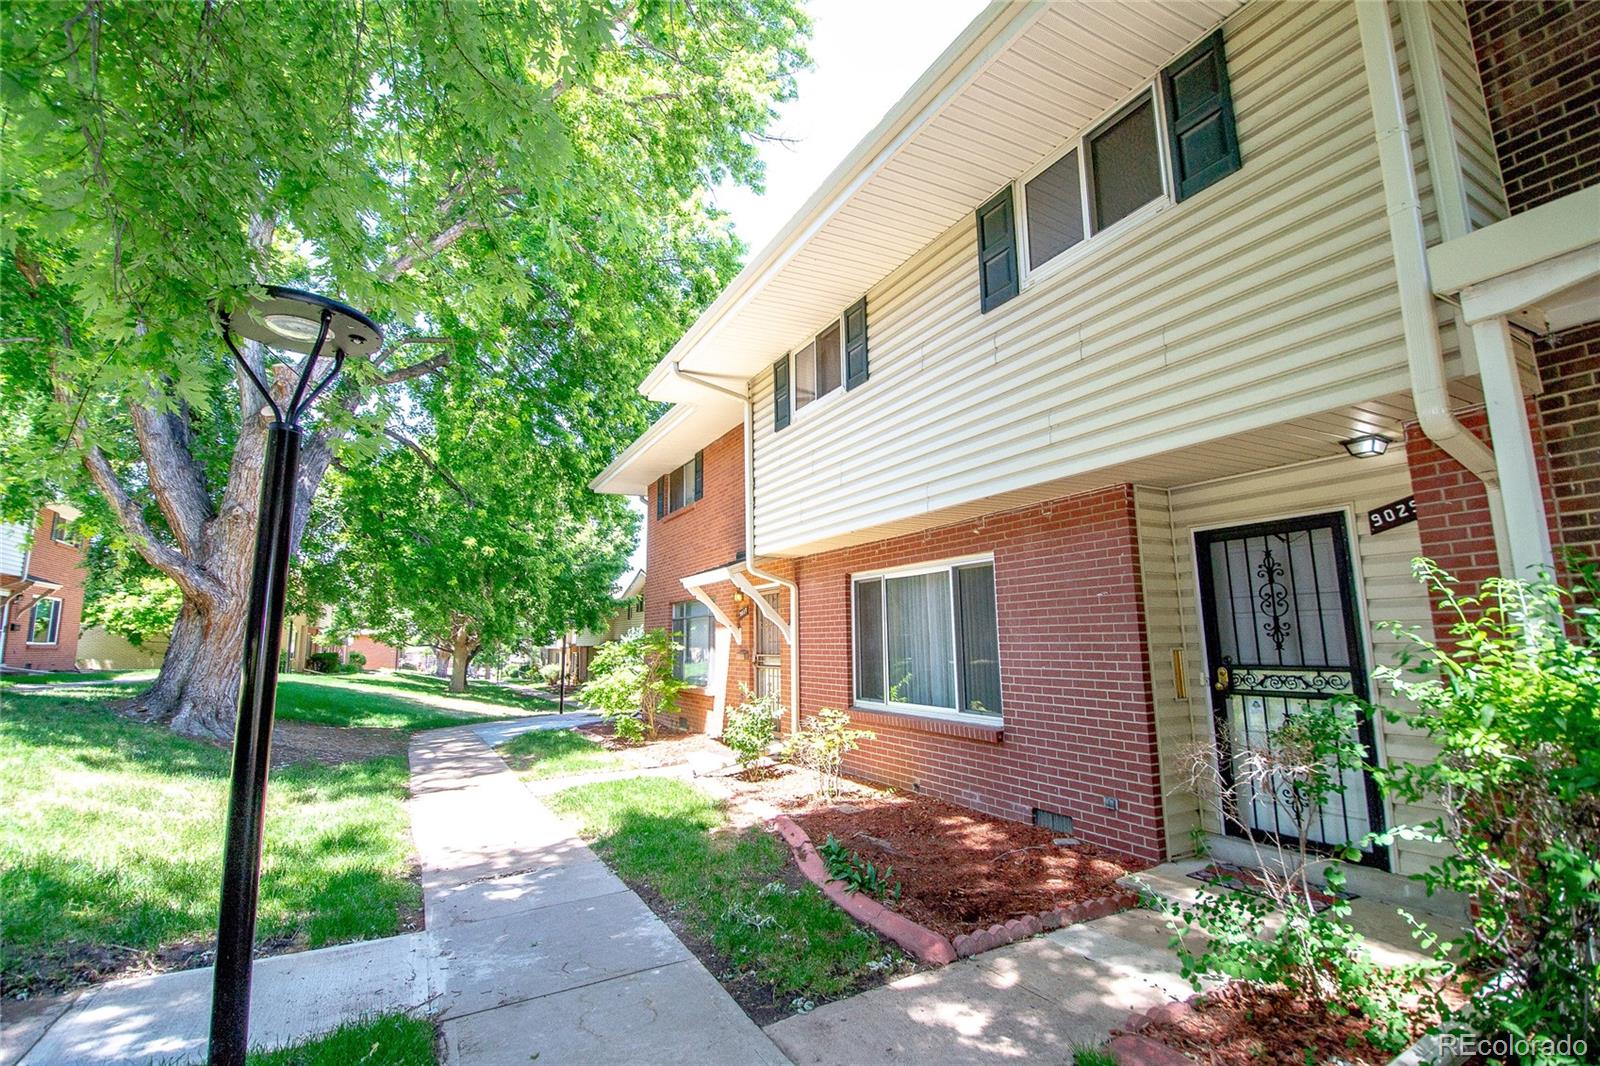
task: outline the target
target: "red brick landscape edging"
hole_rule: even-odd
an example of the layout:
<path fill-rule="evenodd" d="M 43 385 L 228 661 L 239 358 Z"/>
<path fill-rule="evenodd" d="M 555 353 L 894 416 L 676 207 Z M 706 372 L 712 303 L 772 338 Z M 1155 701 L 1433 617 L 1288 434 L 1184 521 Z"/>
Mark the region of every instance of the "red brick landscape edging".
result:
<path fill-rule="evenodd" d="M 846 913 L 898 944 L 924 963 L 943 966 L 955 960 L 958 953 L 947 938 L 887 909 L 866 895 L 848 891 L 841 882 L 830 880 L 824 864 L 805 831 L 786 815 L 777 815 L 772 824 L 790 847 L 800 870 Z"/>
<path fill-rule="evenodd" d="M 1194 1011 L 1187 1000 L 1163 1002 L 1145 1011 L 1131 1014 L 1109 1042 L 1106 1049 L 1121 1066 L 1193 1066 L 1193 1060 L 1175 1049 L 1141 1034 L 1142 1030 L 1153 1024 L 1176 1023 Z"/>
<path fill-rule="evenodd" d="M 1125 889 L 1116 888 L 1106 894 L 1040 913 L 993 925 L 988 928 L 955 937 L 953 944 L 958 957 L 966 957 L 1047 931 L 1108 916 L 1130 908 L 1137 904 L 1139 896 Z"/>

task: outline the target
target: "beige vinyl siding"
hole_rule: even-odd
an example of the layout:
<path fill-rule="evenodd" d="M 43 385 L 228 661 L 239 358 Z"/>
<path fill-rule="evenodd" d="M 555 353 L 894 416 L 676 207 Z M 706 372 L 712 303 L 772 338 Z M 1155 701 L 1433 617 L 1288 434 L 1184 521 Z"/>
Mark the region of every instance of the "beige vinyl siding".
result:
<path fill-rule="evenodd" d="M 1411 494 L 1410 480 L 1403 447 L 1396 446 L 1381 458 L 1360 460 L 1347 458 L 1291 466 L 1207 484 L 1171 489 L 1165 513 L 1149 497 L 1136 497 L 1136 503 L 1150 503 L 1149 525 L 1154 530 L 1170 519 L 1180 620 L 1188 641 L 1189 707 L 1162 707 L 1158 688 L 1158 745 L 1164 755 L 1184 742 L 1183 722 L 1208 737 L 1210 701 L 1192 548 L 1194 530 L 1345 509 L 1354 534 L 1358 606 L 1368 637 L 1369 665 L 1394 665 L 1405 644 L 1392 632 L 1378 628 L 1378 622 L 1396 622 L 1431 633 L 1431 615 L 1425 589 L 1411 577 L 1411 561 L 1422 552 L 1417 525 L 1409 524 L 1373 536 L 1367 531 L 1366 511 Z M 1431 745 L 1416 733 L 1386 722 L 1376 724 L 1380 758 L 1389 761 L 1423 761 L 1431 757 Z M 1396 872 L 1407 875 L 1427 867 L 1436 848 L 1408 841 L 1396 848 Z M 1434 816 L 1432 809 L 1404 806 L 1385 812 L 1388 824 L 1411 824 Z M 1394 702 L 1391 694 L 1373 687 L 1378 702 Z M 1207 812 L 1208 827 L 1219 830 L 1214 813 Z M 1188 815 L 1181 806 L 1176 813 L 1180 821 Z M 1163 664 L 1156 662 L 1158 678 Z"/>
<path fill-rule="evenodd" d="M 756 378 L 756 534 L 763 553 L 780 553 L 853 530 L 865 529 L 1401 390 L 1407 383 L 1387 226 L 1354 11 L 1348 4 L 1260 4 L 1250 5 L 1224 23 L 1244 169 L 1184 202 L 1085 248 L 1077 260 L 989 315 L 979 314 L 974 229 L 970 219 L 952 228 L 868 293 L 871 381 L 797 413 L 791 427 L 773 434 L 770 372 Z"/>
<path fill-rule="evenodd" d="M 1206 826 L 1198 799 L 1183 787 L 1182 759 L 1196 741 L 1209 741 L 1210 733 L 1204 700 L 1178 697 L 1174 652 L 1181 652 L 1188 694 L 1205 691 L 1195 687 L 1192 645 L 1198 645 L 1198 636 L 1192 637 L 1182 607 L 1183 602 L 1168 492 L 1159 488 L 1135 486 L 1135 506 L 1144 611 L 1155 711 L 1167 844 L 1170 854 L 1183 855 L 1193 850 L 1192 832 Z"/>
<path fill-rule="evenodd" d="M 168 645 L 168 638 L 164 635 L 146 639 L 141 646 L 135 646 L 124 637 L 97 626 L 82 628 L 78 642 L 76 663 L 86 670 L 134 669 L 160 667 Z"/>
<path fill-rule="evenodd" d="M 1457 149 L 1467 195 L 1469 224 L 1475 230 L 1509 217 L 1501 173 L 1464 5 L 1457 0 L 1435 0 L 1427 4 L 1444 77 L 1446 96 L 1456 134 Z"/>
<path fill-rule="evenodd" d="M 18 523 L 0 523 L 0 574 L 5 574 L 21 576 L 28 549 L 27 542 L 31 529 L 26 525 Z"/>

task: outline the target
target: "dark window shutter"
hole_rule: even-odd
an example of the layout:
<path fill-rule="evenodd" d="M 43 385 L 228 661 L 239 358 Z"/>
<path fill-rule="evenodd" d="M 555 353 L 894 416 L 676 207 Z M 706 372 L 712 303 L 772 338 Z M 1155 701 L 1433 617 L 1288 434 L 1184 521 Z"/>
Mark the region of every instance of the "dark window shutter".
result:
<path fill-rule="evenodd" d="M 773 411 L 774 419 L 774 430 L 781 430 L 790 424 L 790 371 L 788 357 L 786 356 L 776 361 L 773 367 L 774 383 Z"/>
<path fill-rule="evenodd" d="M 694 458 L 694 476 L 693 497 L 696 501 L 702 498 L 704 494 L 703 473 L 703 451 L 699 451 Z"/>
<path fill-rule="evenodd" d="M 844 312 L 846 375 L 846 388 L 851 389 L 865 382 L 869 375 L 866 302 L 864 297 Z"/>
<path fill-rule="evenodd" d="M 1240 168 L 1242 163 L 1231 100 L 1222 33 L 1221 28 L 1167 68 L 1161 77 L 1169 119 L 1176 197 L 1180 201 Z"/>
<path fill-rule="evenodd" d="M 1019 293 L 1017 244 L 1011 186 L 1008 186 L 979 209 L 977 215 L 981 310 L 985 312 L 1004 303 Z"/>
<path fill-rule="evenodd" d="M 659 519 L 664 517 L 666 511 L 667 493 L 667 480 L 664 476 L 659 478 L 656 487 L 656 517 Z"/>

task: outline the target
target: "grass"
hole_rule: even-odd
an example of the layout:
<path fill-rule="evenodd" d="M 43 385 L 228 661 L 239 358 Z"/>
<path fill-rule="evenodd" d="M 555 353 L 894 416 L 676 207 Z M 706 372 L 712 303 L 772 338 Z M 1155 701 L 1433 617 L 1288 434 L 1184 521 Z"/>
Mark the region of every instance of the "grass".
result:
<path fill-rule="evenodd" d="M 566 816 L 577 819 L 602 856 L 627 881 L 650 886 L 685 919 L 691 931 L 711 942 L 740 975 L 771 985 L 779 1003 L 843 995 L 870 974 L 898 964 L 898 956 L 832 904 L 813 884 L 793 889 L 783 882 L 788 850 L 776 837 L 759 829 L 731 830 L 720 803 L 688 784 L 670 779 L 644 777 L 581 785 L 557 793 L 548 801 Z"/>
<path fill-rule="evenodd" d="M 11 992 L 69 984 L 76 964 L 110 968 L 139 954 L 208 939 L 216 923 L 229 751 L 118 717 L 104 703 L 137 690 L 119 685 L 6 697 L 0 730 L 0 980 Z M 420 907 L 420 892 L 410 872 L 409 822 L 404 808 L 409 774 L 403 758 L 384 758 L 331 767 L 306 763 L 274 772 L 270 786 L 258 938 L 290 937 L 311 947 L 396 934 L 402 914 Z"/>
<path fill-rule="evenodd" d="M 0 691 L 15 685 L 46 684 L 60 682 L 73 682 L 107 680 L 131 681 L 150 680 L 157 676 L 154 669 L 120 670 L 111 670 L 74 672 L 70 671 L 45 672 L 36 674 L 8 673 L 0 674 Z"/>
<path fill-rule="evenodd" d="M 428 1020 L 403 1014 L 391 1014 L 345 1025 L 322 1037 L 297 1045 L 270 1051 L 250 1053 L 247 1060 L 248 1066 L 435 1066 L 435 1031 Z"/>
<path fill-rule="evenodd" d="M 1073 1066 L 1119 1066 L 1117 1058 L 1104 1048 L 1085 1045 L 1074 1046 L 1072 1062 Z"/>
<path fill-rule="evenodd" d="M 541 730 L 525 733 L 499 745 L 499 751 L 513 770 L 525 779 L 533 780 L 621 769 L 627 765 L 626 761 L 583 734 L 571 729 Z"/>
<path fill-rule="evenodd" d="M 473 682 L 466 695 L 449 694 L 447 680 L 419 674 L 383 674 L 337 675 L 295 674 L 281 677 L 278 692 L 277 715 L 285 719 L 322 725 L 400 729 L 414 731 L 459 725 L 467 721 L 483 721 L 520 717 L 553 709 L 551 701 L 536 697 L 522 697 L 489 683 Z"/>

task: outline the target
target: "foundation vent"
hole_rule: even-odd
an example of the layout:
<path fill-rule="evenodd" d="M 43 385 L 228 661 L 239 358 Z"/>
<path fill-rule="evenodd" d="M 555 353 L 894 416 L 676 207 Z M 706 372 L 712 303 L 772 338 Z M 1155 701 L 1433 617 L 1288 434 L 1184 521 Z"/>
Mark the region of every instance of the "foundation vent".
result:
<path fill-rule="evenodd" d="M 1033 808 L 1033 824 L 1048 829 L 1062 836 L 1071 836 L 1073 831 L 1073 821 L 1070 816 L 1038 808 Z"/>

